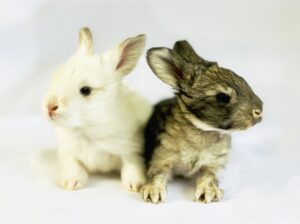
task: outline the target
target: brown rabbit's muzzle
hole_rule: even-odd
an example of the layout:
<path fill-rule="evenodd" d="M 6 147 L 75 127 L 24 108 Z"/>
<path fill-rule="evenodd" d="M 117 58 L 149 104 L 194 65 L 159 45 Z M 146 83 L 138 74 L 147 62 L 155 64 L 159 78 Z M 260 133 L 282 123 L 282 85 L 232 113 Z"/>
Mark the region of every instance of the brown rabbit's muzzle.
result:
<path fill-rule="evenodd" d="M 252 102 L 253 102 L 250 108 L 251 112 L 252 122 L 253 125 L 252 126 L 262 121 L 263 111 L 263 103 L 259 97 L 257 97 L 254 93 L 252 98 Z"/>
<path fill-rule="evenodd" d="M 249 128 L 253 126 L 262 121 L 262 117 L 263 107 L 262 101 L 257 97 L 256 96 L 257 99 L 255 104 L 244 104 L 239 107 L 233 114 L 231 118 L 232 122 L 229 129 L 236 130 L 244 130 Z"/>

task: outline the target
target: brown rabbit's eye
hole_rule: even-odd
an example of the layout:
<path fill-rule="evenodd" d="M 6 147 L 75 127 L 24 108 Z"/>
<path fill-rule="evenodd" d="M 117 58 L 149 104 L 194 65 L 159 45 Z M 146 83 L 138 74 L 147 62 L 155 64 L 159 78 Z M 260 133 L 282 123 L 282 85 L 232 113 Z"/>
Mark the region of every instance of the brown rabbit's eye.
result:
<path fill-rule="evenodd" d="M 221 104 L 225 104 L 229 103 L 231 98 L 230 97 L 230 96 L 224 93 L 218 93 L 216 96 L 216 101 Z"/>
<path fill-rule="evenodd" d="M 87 86 L 85 86 L 80 89 L 80 93 L 84 96 L 87 96 L 91 94 L 91 87 Z"/>

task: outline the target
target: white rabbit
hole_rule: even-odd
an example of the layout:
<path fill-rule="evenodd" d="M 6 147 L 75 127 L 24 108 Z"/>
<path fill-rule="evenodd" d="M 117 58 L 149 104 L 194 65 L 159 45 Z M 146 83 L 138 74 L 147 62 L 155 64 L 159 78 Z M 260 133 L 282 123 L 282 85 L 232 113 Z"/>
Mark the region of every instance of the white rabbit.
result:
<path fill-rule="evenodd" d="M 138 192 L 145 180 L 144 169 L 144 162 L 142 157 L 144 140 L 143 139 L 143 129 L 151 113 L 152 107 L 146 100 L 127 87 L 122 82 L 123 76 L 131 72 L 135 66 L 143 50 L 146 37 L 142 35 L 127 39 L 111 50 L 100 56 L 93 53 L 93 42 L 91 33 L 88 28 L 81 28 L 79 35 L 79 46 L 76 54 L 65 63 L 59 67 L 53 76 L 49 90 L 45 99 L 44 108 L 48 117 L 57 129 L 58 139 L 58 154 L 61 167 L 61 184 L 65 189 L 74 190 L 82 187 L 88 182 L 88 172 L 101 172 L 120 171 L 123 184 L 130 190 Z"/>

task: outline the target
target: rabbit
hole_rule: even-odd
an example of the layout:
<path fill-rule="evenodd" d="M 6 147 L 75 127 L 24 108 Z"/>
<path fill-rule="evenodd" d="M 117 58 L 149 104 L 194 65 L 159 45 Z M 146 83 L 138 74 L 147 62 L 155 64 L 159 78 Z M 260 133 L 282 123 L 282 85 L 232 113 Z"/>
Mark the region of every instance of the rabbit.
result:
<path fill-rule="evenodd" d="M 263 103 L 253 91 L 244 79 L 228 69 L 220 67 L 216 62 L 210 62 L 198 56 L 190 44 L 184 40 L 175 42 L 173 50 L 166 48 L 153 48 L 147 51 L 147 62 L 156 76 L 175 90 L 175 97 L 161 101 L 155 105 L 153 112 L 145 128 L 145 150 L 144 155 L 147 166 L 147 182 L 141 189 L 142 199 L 148 202 L 157 203 L 166 201 L 166 188 L 168 179 L 174 176 L 181 176 L 187 178 L 194 178 L 196 186 L 194 196 L 195 201 L 207 203 L 218 201 L 222 198 L 223 192 L 218 186 L 216 171 L 225 165 L 231 142 L 230 132 L 238 130 L 244 130 L 254 125 L 262 120 Z"/>
<path fill-rule="evenodd" d="M 123 83 L 122 78 L 133 70 L 144 48 L 146 36 L 142 35 L 126 39 L 114 48 L 101 55 L 93 54 L 93 38 L 89 28 L 82 28 L 79 33 L 79 46 L 75 54 L 54 72 L 44 103 L 44 108 L 47 116 L 56 129 L 58 140 L 58 155 L 60 167 L 60 185 L 67 190 L 77 190 L 87 184 L 89 174 L 96 172 L 104 173 L 111 172 L 120 172 L 122 181 L 127 190 L 138 191 L 145 181 L 145 169 L 143 155 L 143 147 L 144 143 L 143 132 L 147 121 L 151 114 L 152 108 L 150 103 Z"/>

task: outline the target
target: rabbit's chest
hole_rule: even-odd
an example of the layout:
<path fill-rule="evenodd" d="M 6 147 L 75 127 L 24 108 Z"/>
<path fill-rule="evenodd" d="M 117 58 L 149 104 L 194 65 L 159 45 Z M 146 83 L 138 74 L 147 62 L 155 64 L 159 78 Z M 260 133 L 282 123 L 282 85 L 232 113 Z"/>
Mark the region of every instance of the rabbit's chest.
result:
<path fill-rule="evenodd" d="M 209 138 L 209 136 L 203 136 L 199 135 L 198 137 L 194 137 L 193 140 L 189 140 L 183 141 L 181 145 L 180 145 L 178 162 L 174 168 L 175 175 L 180 175 L 188 177 L 192 176 L 198 172 L 203 166 L 214 167 L 219 167 L 225 164 L 230 145 L 230 139 L 225 136 L 221 136 L 217 138 Z"/>
<path fill-rule="evenodd" d="M 108 151 L 104 150 L 105 144 L 100 145 L 95 142 L 96 143 L 87 142 L 83 142 L 81 148 L 77 151 L 76 156 L 85 167 L 91 172 L 106 172 L 117 171 L 120 169 L 121 165 L 121 161 L 120 157 Z"/>

